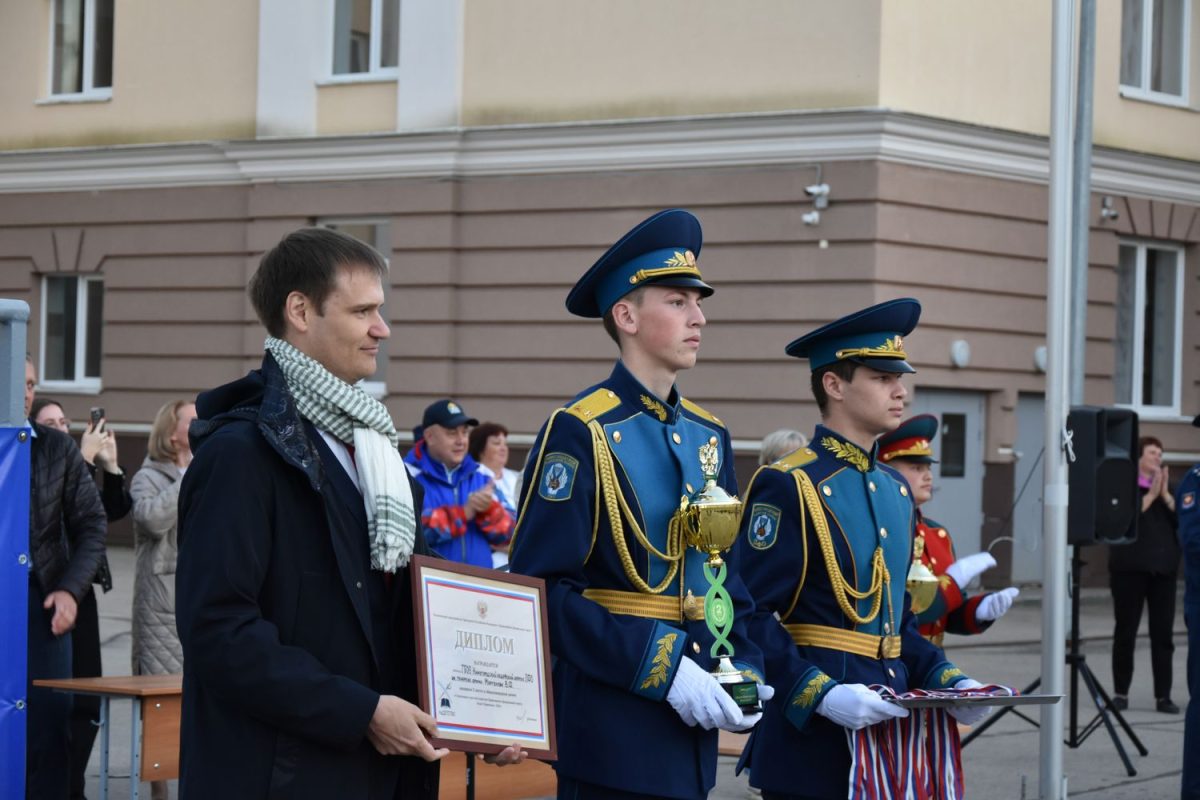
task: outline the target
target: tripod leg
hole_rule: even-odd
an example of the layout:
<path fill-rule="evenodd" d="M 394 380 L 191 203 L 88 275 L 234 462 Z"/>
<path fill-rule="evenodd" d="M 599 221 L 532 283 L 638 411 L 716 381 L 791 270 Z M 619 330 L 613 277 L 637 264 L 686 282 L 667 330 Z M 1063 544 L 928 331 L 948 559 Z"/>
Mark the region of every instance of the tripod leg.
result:
<path fill-rule="evenodd" d="M 1015 712 L 1016 706 L 1007 706 L 1002 708 L 999 712 L 993 714 L 982 723 L 973 729 L 969 735 L 962 739 L 961 744 L 964 748 L 1002 718 L 1006 713 Z M 1029 694 L 1036 690 L 1040 685 L 1040 678 L 1034 680 L 1031 684 L 1020 692 L 1024 695 Z M 1022 715 L 1018 714 L 1023 719 L 1030 720 Z"/>
<path fill-rule="evenodd" d="M 1130 777 L 1136 776 L 1137 772 L 1132 763 L 1125 749 L 1109 716 L 1109 712 L 1101 698 L 1103 693 L 1089 667 L 1083 662 L 1078 665 L 1079 674 L 1083 677 L 1093 701 L 1098 708 L 1099 714 Z"/>
<path fill-rule="evenodd" d="M 1148 755 L 1148 750 L 1140 740 L 1119 710 L 1113 708 L 1111 698 L 1103 687 L 1093 676 L 1093 681 L 1095 682 L 1098 693 L 1104 702 L 1104 706 L 1114 718 L 1115 717 L 1127 735 L 1135 745 L 1140 755 L 1144 756 Z"/>

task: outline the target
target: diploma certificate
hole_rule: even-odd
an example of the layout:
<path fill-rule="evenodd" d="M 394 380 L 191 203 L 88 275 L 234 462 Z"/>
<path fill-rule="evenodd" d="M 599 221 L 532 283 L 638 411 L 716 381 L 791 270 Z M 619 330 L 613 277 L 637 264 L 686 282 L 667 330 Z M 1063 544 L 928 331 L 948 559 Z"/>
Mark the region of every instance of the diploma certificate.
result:
<path fill-rule="evenodd" d="M 433 745 L 471 752 L 494 753 L 516 743 L 536 758 L 554 760 L 556 750 L 544 584 L 543 580 L 415 555 L 412 567 L 421 707 L 433 716 L 439 729 Z"/>

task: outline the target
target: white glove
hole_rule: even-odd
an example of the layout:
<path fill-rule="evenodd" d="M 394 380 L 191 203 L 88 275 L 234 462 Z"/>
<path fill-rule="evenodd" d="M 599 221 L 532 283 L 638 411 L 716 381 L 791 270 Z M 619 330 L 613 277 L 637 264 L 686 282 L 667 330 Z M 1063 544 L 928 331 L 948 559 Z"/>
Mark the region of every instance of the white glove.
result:
<path fill-rule="evenodd" d="M 957 721 L 966 726 L 973 726 L 981 721 L 991 714 L 994 708 L 990 706 L 952 706 L 949 710 L 950 714 L 955 717 Z M 953 688 L 957 690 L 967 690 L 981 687 L 983 684 L 971 678 L 964 678 L 956 683 Z"/>
<path fill-rule="evenodd" d="M 721 725 L 721 729 L 733 732 L 743 732 L 750 729 L 759 722 L 762 717 L 762 712 L 758 712 L 748 715 L 743 713 L 742 723 L 733 726 Z M 757 687 L 758 691 L 759 700 L 764 703 L 770 700 L 775 694 L 774 688 L 766 684 L 762 684 Z"/>
<path fill-rule="evenodd" d="M 744 723 L 744 716 L 730 695 L 726 693 L 714 677 L 689 658 L 684 657 L 681 661 L 667 695 L 667 700 L 688 726 L 698 725 L 706 730 L 718 727 L 733 730 Z"/>
<path fill-rule="evenodd" d="M 966 589 L 973 579 L 988 569 L 996 566 L 997 562 L 991 554 L 986 552 L 981 552 L 957 560 L 945 570 L 945 574 L 951 577 L 961 590 Z"/>
<path fill-rule="evenodd" d="M 993 621 L 999 619 L 1010 609 L 1020 590 L 1015 587 L 1011 587 L 985 595 L 977 607 L 976 616 L 978 620 Z"/>
<path fill-rule="evenodd" d="M 907 717 L 909 713 L 907 709 L 884 700 L 878 694 L 862 684 L 838 684 L 826 694 L 816 711 L 840 726 L 853 730 L 858 730 L 891 718 Z"/>

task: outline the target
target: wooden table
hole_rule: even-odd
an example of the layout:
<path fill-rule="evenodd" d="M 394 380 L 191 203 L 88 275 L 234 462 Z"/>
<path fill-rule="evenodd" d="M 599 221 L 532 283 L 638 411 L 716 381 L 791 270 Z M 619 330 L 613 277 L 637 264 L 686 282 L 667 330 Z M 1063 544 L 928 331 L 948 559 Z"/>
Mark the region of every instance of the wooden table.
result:
<path fill-rule="evenodd" d="M 100 800 L 108 799 L 110 700 L 127 698 L 132 701 L 130 797 L 137 800 L 141 781 L 168 780 L 179 776 L 180 719 L 182 692 L 182 674 L 166 675 L 123 676 L 48 680 L 35 680 L 33 685 L 70 693 L 97 696 L 100 700 L 100 735 L 101 741 Z"/>

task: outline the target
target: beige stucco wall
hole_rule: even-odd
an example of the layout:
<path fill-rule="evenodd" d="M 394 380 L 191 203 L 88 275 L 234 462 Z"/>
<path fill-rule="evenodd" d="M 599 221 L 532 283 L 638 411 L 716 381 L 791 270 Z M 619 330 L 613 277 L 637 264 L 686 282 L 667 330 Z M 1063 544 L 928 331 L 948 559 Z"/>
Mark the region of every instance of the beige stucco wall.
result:
<path fill-rule="evenodd" d="M 319 87 L 317 97 L 317 135 L 331 135 L 396 131 L 397 84 L 395 80 L 373 82 L 332 84 Z"/>
<path fill-rule="evenodd" d="M 1051 44 L 1051 4 L 1042 0 L 1013 0 L 999 4 L 961 3 L 954 0 L 930 0 L 920 3 L 883 3 L 880 58 L 880 106 L 993 127 L 1049 135 Z M 1121 98 L 1119 90 L 1121 3 L 1097 3 L 1094 140 L 1099 145 L 1195 160 L 1200 158 L 1200 115 L 1193 110 Z M 1190 69 L 1193 108 L 1200 82 L 1200 25 L 1193 19 Z"/>
<path fill-rule="evenodd" d="M 468 0 L 465 4 L 462 120 L 469 125 L 497 123 L 629 118 L 804 108 L 830 108 L 875 105 L 878 77 L 878 0 L 843 0 L 833 3 L 810 0 L 757 0 L 752 3 L 731 3 L 726 0 L 607 0 L 601 4 L 584 0 Z"/>
<path fill-rule="evenodd" d="M 237 138 L 253 136 L 256 96 L 257 3 L 240 0 L 209 0 L 203 3 L 164 3 L 153 0 L 115 0 L 113 86 L 111 101 L 42 104 L 48 94 L 51 1 L 5 2 L 0 33 L 0 150 L 65 146 L 90 146 L 117 143 Z"/>

